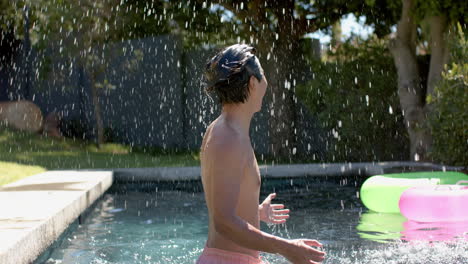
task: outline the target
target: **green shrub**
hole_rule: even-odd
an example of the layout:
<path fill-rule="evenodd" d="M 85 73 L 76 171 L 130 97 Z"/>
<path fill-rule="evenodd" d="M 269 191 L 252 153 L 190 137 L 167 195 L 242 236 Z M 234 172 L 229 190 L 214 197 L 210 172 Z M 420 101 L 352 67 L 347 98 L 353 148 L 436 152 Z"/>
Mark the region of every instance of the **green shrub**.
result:
<path fill-rule="evenodd" d="M 297 87 L 298 96 L 318 119 L 322 127 L 328 131 L 327 150 L 327 161 L 335 162 L 352 161 L 374 161 L 406 159 L 408 151 L 408 140 L 399 104 L 396 86 L 397 82 L 397 76 L 391 56 L 381 40 L 372 39 L 365 41 L 345 42 L 335 51 L 327 54 L 328 62 L 310 61 L 313 73 L 313 80 L 305 85 Z"/>
<path fill-rule="evenodd" d="M 433 138 L 433 145 L 430 154 L 435 161 L 451 165 L 457 165 L 468 166 L 468 113 L 467 109 L 468 103 L 468 43 L 464 33 L 460 25 L 458 25 L 458 33 L 450 40 L 451 63 L 447 66 L 441 81 L 435 89 L 435 93 L 433 97 L 429 97 L 428 100 L 432 105 L 432 110 L 429 121 Z"/>

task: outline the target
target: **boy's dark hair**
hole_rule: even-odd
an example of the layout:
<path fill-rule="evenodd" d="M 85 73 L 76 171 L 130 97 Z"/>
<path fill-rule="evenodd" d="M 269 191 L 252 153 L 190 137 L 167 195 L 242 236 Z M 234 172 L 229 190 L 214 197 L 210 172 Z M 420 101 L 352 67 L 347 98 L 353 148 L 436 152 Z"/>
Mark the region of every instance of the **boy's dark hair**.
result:
<path fill-rule="evenodd" d="M 236 44 L 225 48 L 207 62 L 204 76 L 206 84 L 206 92 L 216 94 L 221 104 L 234 103 L 244 103 L 247 99 L 249 95 L 249 81 L 251 76 L 255 76 L 260 82 L 263 77 L 263 71 L 259 62 L 255 55 L 255 48 L 245 44 Z"/>

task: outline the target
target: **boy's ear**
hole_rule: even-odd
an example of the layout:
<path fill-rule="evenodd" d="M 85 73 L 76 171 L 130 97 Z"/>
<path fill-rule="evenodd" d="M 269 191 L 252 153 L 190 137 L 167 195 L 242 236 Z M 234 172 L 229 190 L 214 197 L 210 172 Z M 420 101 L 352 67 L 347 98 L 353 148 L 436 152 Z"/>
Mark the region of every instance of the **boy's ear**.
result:
<path fill-rule="evenodd" d="M 256 82 L 258 82 L 256 78 L 254 78 L 256 77 L 252 75 L 251 77 L 250 75 L 249 82 L 249 90 L 255 89 L 256 85 L 255 87 Z"/>

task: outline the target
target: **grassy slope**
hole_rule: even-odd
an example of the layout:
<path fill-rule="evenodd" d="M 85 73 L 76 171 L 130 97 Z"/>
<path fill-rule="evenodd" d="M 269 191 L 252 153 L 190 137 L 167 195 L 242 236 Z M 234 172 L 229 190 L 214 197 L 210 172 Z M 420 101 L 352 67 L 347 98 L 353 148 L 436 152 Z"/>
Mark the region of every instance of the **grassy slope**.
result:
<path fill-rule="evenodd" d="M 7 183 L 38 173 L 48 170 L 57 169 L 109 168 L 149 167 L 168 166 L 195 166 L 199 164 L 198 156 L 190 153 L 182 154 L 161 154 L 153 155 L 132 152 L 130 147 L 118 144 L 105 144 L 99 150 L 92 144 L 84 141 L 68 139 L 56 139 L 43 136 L 0 127 L 0 186 Z"/>

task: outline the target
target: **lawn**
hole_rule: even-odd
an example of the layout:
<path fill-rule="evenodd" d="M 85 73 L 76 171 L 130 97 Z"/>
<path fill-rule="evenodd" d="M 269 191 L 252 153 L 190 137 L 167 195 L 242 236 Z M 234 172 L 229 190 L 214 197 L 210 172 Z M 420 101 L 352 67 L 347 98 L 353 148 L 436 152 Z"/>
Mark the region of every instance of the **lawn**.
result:
<path fill-rule="evenodd" d="M 195 166 L 199 165 L 199 158 L 197 153 L 173 153 L 169 154 L 162 152 L 152 152 L 153 154 L 144 153 L 125 145 L 110 143 L 105 144 L 98 148 L 93 143 L 86 141 L 66 138 L 62 139 L 58 139 L 30 133 L 18 131 L 0 126 L 0 186 L 13 181 L 48 170 L 65 169 L 121 168 L 144 167 L 181 166 Z"/>

